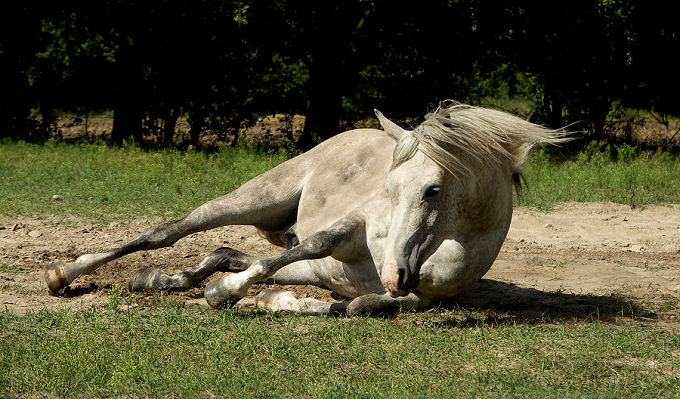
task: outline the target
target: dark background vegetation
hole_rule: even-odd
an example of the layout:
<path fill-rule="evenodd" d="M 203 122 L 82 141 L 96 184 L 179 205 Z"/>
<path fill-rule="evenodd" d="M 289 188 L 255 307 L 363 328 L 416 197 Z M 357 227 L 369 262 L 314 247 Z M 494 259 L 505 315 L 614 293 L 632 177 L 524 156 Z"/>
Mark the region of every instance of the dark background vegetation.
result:
<path fill-rule="evenodd" d="M 230 135 L 260 116 L 278 113 L 307 115 L 304 133 L 297 145 L 304 149 L 370 116 L 376 107 L 393 119 L 407 121 L 424 113 L 442 99 L 451 98 L 479 105 L 493 105 L 555 128 L 577 121 L 577 128 L 598 139 L 604 138 L 604 127 L 611 118 L 628 118 L 623 109 L 640 109 L 667 126 L 669 115 L 680 114 L 678 66 L 674 56 L 680 48 L 680 26 L 673 3 L 644 0 L 580 0 L 566 1 L 496 0 L 423 1 L 351 0 L 337 1 L 106 0 L 45 2 L 27 1 L 5 3 L 0 19 L 0 135 L 41 142 L 49 136 L 59 115 L 85 116 L 113 110 L 112 145 L 131 137 L 142 143 L 144 130 L 153 129 L 161 146 L 172 146 L 178 118 L 187 118 L 191 132 L 188 144 L 198 144 L 199 136 L 208 129 Z"/>

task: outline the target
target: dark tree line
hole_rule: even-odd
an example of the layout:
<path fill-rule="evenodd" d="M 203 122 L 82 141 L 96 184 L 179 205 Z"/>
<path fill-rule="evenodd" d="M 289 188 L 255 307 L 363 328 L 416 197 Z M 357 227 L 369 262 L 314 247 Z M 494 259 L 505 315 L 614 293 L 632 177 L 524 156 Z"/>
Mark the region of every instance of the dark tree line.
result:
<path fill-rule="evenodd" d="M 308 116 L 300 146 L 307 147 L 340 131 L 348 123 L 370 116 L 373 108 L 382 108 L 389 116 L 403 120 L 423 113 L 427 105 L 448 97 L 472 102 L 501 91 L 508 96 L 520 91 L 534 96 L 536 106 L 530 117 L 535 121 L 558 127 L 577 120 L 593 135 L 600 135 L 607 118 L 616 107 L 627 106 L 650 110 L 666 123 L 668 114 L 679 114 L 677 66 L 672 55 L 680 49 L 680 34 L 672 4 L 638 0 L 543 1 L 519 0 L 436 0 L 424 2 L 375 0 L 318 1 L 300 0 L 253 1 L 195 0 L 104 0 L 53 2 L 10 2 L 0 17 L 0 135 L 43 140 L 61 111 L 84 115 L 92 111 L 113 110 L 114 120 L 112 143 L 119 144 L 130 136 L 141 143 L 143 130 L 156 132 L 160 145 L 171 146 L 178 118 L 188 118 L 193 145 L 204 130 L 232 133 L 259 116 L 276 113 L 301 114 Z"/>

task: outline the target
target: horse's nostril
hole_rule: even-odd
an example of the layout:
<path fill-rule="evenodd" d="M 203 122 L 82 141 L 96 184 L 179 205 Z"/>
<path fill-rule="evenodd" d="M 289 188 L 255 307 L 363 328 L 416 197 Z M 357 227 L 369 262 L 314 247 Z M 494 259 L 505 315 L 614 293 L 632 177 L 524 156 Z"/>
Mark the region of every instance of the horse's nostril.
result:
<path fill-rule="evenodd" d="M 405 270 L 403 268 L 399 268 L 398 271 L 398 279 L 397 283 L 399 288 L 403 287 L 406 273 L 405 274 Z"/>

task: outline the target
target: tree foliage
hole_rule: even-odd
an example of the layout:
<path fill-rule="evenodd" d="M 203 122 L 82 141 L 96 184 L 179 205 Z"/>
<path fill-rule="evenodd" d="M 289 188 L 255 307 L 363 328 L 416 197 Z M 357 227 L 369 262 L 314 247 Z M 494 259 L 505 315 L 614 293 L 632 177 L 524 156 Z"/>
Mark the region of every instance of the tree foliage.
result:
<path fill-rule="evenodd" d="M 410 119 L 441 99 L 452 98 L 475 103 L 488 96 L 527 93 L 535 100 L 531 119 L 555 127 L 578 121 L 592 134 L 599 135 L 614 106 L 626 105 L 651 110 L 667 122 L 667 114 L 680 113 L 680 103 L 674 99 L 679 85 L 674 63 L 667 61 L 680 40 L 673 10 L 661 10 L 652 2 L 637 0 L 575 0 L 571 2 L 517 0 L 436 0 L 418 3 L 400 0 L 312 1 L 308 0 L 238 1 L 210 0 L 151 1 L 105 0 L 98 2 L 15 2 L 6 6 L 0 30 L 1 100 L 0 110 L 1 134 L 43 140 L 59 111 L 85 115 L 92 111 L 108 109 L 114 112 L 112 143 L 119 144 L 130 136 L 141 143 L 144 131 L 154 133 L 162 146 L 172 145 L 178 117 L 188 118 L 193 145 L 205 129 L 232 135 L 256 117 L 273 113 L 302 114 L 308 116 L 300 146 L 307 147 L 370 115 L 375 107 L 398 119 Z"/>

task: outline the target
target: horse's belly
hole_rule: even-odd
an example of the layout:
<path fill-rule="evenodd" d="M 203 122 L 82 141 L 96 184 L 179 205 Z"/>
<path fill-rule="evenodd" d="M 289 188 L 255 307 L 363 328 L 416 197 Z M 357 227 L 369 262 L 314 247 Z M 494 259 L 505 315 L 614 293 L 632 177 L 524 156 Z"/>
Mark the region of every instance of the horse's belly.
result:
<path fill-rule="evenodd" d="M 368 260 L 360 262 L 346 263 L 341 262 L 331 257 L 314 260 L 310 260 L 309 263 L 313 272 L 316 276 L 326 287 L 339 294 L 347 297 L 352 298 L 371 293 L 381 293 L 386 291 L 371 260 Z"/>

